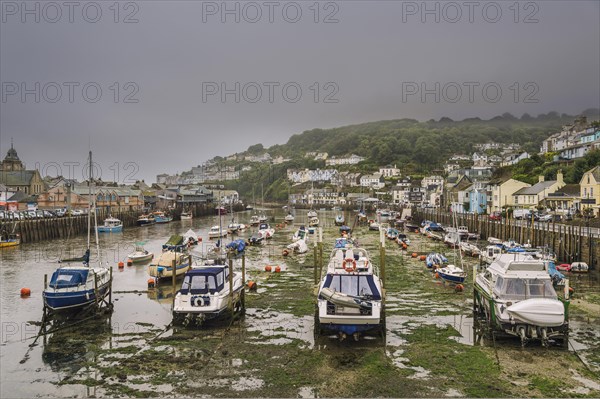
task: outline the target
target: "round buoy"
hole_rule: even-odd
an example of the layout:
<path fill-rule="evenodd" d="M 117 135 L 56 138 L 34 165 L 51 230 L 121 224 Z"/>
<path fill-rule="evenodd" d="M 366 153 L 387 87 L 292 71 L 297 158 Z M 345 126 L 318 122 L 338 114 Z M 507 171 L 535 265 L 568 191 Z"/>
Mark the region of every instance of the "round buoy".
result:
<path fill-rule="evenodd" d="M 288 256 L 289 254 L 289 253 L 288 249 L 284 249 L 282 252 L 283 257 L 284 256 Z"/>
<path fill-rule="evenodd" d="M 202 242 L 202 237 L 199 237 L 198 240 L 198 242 Z"/>
<path fill-rule="evenodd" d="M 256 282 L 250 280 L 247 284 L 249 290 L 251 291 L 255 291 L 257 290 L 257 286 Z"/>
<path fill-rule="evenodd" d="M 439 279 L 439 275 L 436 271 L 435 276 L 436 277 L 434 278 Z"/>
<path fill-rule="evenodd" d="M 133 261 L 132 260 L 128 260 L 127 262 L 127 266 L 132 266 L 133 265 Z"/>
<path fill-rule="evenodd" d="M 275 273 L 279 273 L 281 272 L 281 268 L 280 266 L 276 266 L 274 270 Z"/>
<path fill-rule="evenodd" d="M 271 272 L 272 268 L 270 265 L 266 265 L 265 267 L 265 271 L 270 272 Z"/>
<path fill-rule="evenodd" d="M 411 256 L 413 257 L 411 258 L 416 258 L 417 257 L 417 253 L 413 252 Z"/>
<path fill-rule="evenodd" d="M 21 297 L 29 297 L 31 294 L 31 290 L 28 288 L 21 288 L 20 293 Z"/>
<path fill-rule="evenodd" d="M 153 288 L 155 285 L 155 280 L 151 278 L 147 280 L 148 289 L 149 288 Z"/>
<path fill-rule="evenodd" d="M 120 261 L 119 263 L 118 261 L 118 268 L 120 269 L 124 268 L 124 262 Z"/>
<path fill-rule="evenodd" d="M 421 261 L 425 261 L 426 260 L 426 256 L 425 255 L 421 255 L 420 258 Z"/>
<path fill-rule="evenodd" d="M 464 290 L 464 286 L 461 284 L 457 284 L 455 287 L 455 291 L 458 292 L 462 292 Z"/>
<path fill-rule="evenodd" d="M 406 243 L 403 243 L 402 245 L 402 249 L 406 250 L 408 247 Z"/>

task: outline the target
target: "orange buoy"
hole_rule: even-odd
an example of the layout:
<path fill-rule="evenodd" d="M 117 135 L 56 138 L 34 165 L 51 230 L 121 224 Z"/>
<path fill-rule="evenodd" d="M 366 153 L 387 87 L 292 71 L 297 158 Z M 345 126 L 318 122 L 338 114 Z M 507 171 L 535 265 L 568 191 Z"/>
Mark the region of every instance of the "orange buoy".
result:
<path fill-rule="evenodd" d="M 455 291 L 458 292 L 462 292 L 464 290 L 464 286 L 461 284 L 457 284 L 455 287 Z"/>
<path fill-rule="evenodd" d="M 402 249 L 406 250 L 408 246 L 406 245 L 408 244 L 404 243 L 402 245 Z"/>
<path fill-rule="evenodd" d="M 417 257 L 417 253 L 413 252 L 411 256 L 413 257 L 411 258 L 416 258 Z"/>
<path fill-rule="evenodd" d="M 257 287 L 257 283 L 251 280 L 247 282 L 247 285 L 249 290 L 252 291 L 256 291 Z"/>
<path fill-rule="evenodd" d="M 439 275 L 436 271 L 435 276 L 436 277 L 434 278 L 439 279 Z"/>
<path fill-rule="evenodd" d="M 132 260 L 128 260 L 127 262 L 127 266 L 132 266 L 133 265 L 133 261 Z"/>
<path fill-rule="evenodd" d="M 155 285 L 155 280 L 151 278 L 147 280 L 148 289 L 149 288 L 153 288 Z"/>
<path fill-rule="evenodd" d="M 289 251 L 288 249 L 284 249 L 282 253 L 283 256 L 287 256 L 289 255 Z"/>
<path fill-rule="evenodd" d="M 21 288 L 20 293 L 21 297 L 29 297 L 31 294 L 31 290 L 28 288 Z"/>
<path fill-rule="evenodd" d="M 270 272 L 271 272 L 272 268 L 270 265 L 266 265 L 265 267 L 265 271 Z"/>
<path fill-rule="evenodd" d="M 275 273 L 279 273 L 281 272 L 281 268 L 280 266 L 276 266 L 274 270 Z"/>
<path fill-rule="evenodd" d="M 421 255 L 420 258 L 421 261 L 425 261 L 426 260 L 426 256 L 425 255 Z"/>
<path fill-rule="evenodd" d="M 120 261 L 119 263 L 118 261 L 118 268 L 120 269 L 124 268 L 124 262 Z"/>

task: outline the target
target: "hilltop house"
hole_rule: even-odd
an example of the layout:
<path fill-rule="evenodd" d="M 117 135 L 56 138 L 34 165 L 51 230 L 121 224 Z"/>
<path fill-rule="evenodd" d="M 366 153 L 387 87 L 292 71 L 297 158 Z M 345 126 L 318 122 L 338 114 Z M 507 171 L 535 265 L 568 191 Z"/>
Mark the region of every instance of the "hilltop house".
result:
<path fill-rule="evenodd" d="M 294 169 L 287 169 L 287 178 L 293 183 L 315 182 L 324 181 L 332 181 L 338 173 L 338 171 L 334 169 L 318 169 L 314 170 L 306 169 L 302 170 Z"/>
<path fill-rule="evenodd" d="M 518 207 L 532 209 L 536 207 L 550 194 L 565 186 L 562 171 L 559 170 L 557 174 L 557 180 L 545 181 L 543 176 L 539 176 L 539 182 L 532 186 L 523 188 L 512 194 L 515 207 Z"/>
<path fill-rule="evenodd" d="M 383 177 L 381 173 L 373 173 L 375 174 L 365 175 L 361 176 L 360 180 L 360 184 L 362 187 L 366 187 L 378 189 L 383 188 L 385 185 Z"/>
<path fill-rule="evenodd" d="M 444 183 L 444 178 L 438 175 L 432 175 L 426 177 L 422 179 L 421 184 L 422 187 L 426 188 L 430 186 L 442 186 Z"/>
<path fill-rule="evenodd" d="M 592 169 L 584 173 L 579 183 L 580 187 L 581 209 L 583 211 L 591 208 L 594 215 L 600 218 L 600 166 L 597 166 Z"/>
<path fill-rule="evenodd" d="M 530 155 L 526 152 L 522 152 L 524 153 L 516 154 L 514 153 L 507 156 L 504 159 L 501 163 L 501 166 L 507 166 L 514 165 L 521 161 L 521 160 L 530 158 Z"/>
<path fill-rule="evenodd" d="M 327 166 L 345 165 L 349 165 L 356 164 L 366 159 L 355 154 L 351 154 L 353 155 L 342 157 L 333 156 L 325 160 Z"/>
<path fill-rule="evenodd" d="M 392 165 L 387 165 L 387 166 L 379 168 L 379 173 L 383 175 L 384 178 L 391 177 L 399 176 L 400 174 L 400 169 L 397 168 L 396 165 L 390 166 Z"/>

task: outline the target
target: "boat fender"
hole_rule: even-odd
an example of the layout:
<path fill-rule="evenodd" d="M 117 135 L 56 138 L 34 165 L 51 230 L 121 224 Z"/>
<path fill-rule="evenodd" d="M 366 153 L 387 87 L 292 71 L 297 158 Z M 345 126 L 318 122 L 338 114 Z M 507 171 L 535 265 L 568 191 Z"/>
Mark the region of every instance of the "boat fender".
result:
<path fill-rule="evenodd" d="M 346 272 L 352 272 L 356 271 L 356 261 L 352 258 L 346 258 L 344 261 L 344 268 Z M 351 264 L 351 266 L 348 266 L 348 264 Z"/>
<path fill-rule="evenodd" d="M 202 297 L 198 296 L 197 296 L 192 299 L 192 305 L 196 307 L 199 307 L 204 306 L 204 300 Z"/>

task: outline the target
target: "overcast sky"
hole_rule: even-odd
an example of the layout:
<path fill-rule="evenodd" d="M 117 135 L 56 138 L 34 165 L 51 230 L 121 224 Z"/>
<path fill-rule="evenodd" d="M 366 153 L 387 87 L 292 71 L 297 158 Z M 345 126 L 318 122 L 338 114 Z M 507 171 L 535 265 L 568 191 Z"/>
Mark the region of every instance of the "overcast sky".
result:
<path fill-rule="evenodd" d="M 267 146 L 286 142 L 291 135 L 316 127 L 325 128 L 377 120 L 409 117 L 421 120 L 446 116 L 456 119 L 475 117 L 488 118 L 506 112 L 535 115 L 553 110 L 573 114 L 591 107 L 600 107 L 600 1 L 584 1 L 490 2 L 420 2 L 367 1 L 307 2 L 233 2 L 167 1 L 103 2 L 1 2 L 0 75 L 2 85 L 0 153 L 4 158 L 12 136 L 19 155 L 29 168 L 38 162 L 43 173 L 56 174 L 50 165 L 61 165 L 63 175 L 69 174 L 68 162 L 84 162 L 90 144 L 105 180 L 126 181 L 127 176 L 154 182 L 156 174 L 181 172 L 214 156 L 234 153 L 260 142 Z M 81 178 L 81 165 L 75 177 Z"/>

